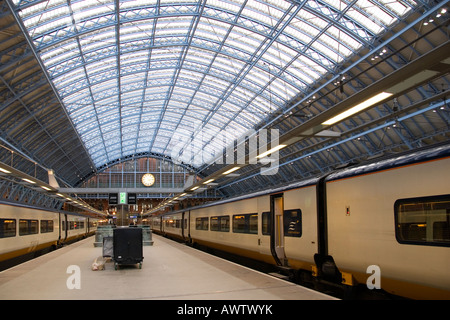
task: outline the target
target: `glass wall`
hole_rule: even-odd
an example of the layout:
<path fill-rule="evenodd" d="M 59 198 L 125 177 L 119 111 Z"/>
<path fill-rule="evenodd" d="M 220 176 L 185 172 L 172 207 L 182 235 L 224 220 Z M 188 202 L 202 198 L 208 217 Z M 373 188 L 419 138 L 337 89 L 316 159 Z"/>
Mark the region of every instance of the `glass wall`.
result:
<path fill-rule="evenodd" d="M 147 157 L 145 158 L 133 159 L 110 167 L 83 183 L 80 187 L 95 188 L 183 188 L 189 173 L 186 169 L 181 166 L 176 165 L 169 161 Z M 147 173 L 153 174 L 155 181 L 152 186 L 147 187 L 142 184 L 142 176 Z"/>

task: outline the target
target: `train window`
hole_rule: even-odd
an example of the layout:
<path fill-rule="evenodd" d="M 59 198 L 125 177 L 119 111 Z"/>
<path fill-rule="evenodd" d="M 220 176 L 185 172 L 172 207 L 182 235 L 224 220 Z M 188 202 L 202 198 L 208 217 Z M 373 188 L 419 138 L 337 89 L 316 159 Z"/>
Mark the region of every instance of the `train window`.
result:
<path fill-rule="evenodd" d="M 253 234 L 257 234 L 258 232 L 258 215 L 256 214 L 253 214 L 249 215 L 249 233 Z"/>
<path fill-rule="evenodd" d="M 19 235 L 21 236 L 33 234 L 37 234 L 38 232 L 38 227 L 39 223 L 38 220 L 22 219 L 20 219 L 19 222 Z"/>
<path fill-rule="evenodd" d="M 40 232 L 42 233 L 46 233 L 53 232 L 54 229 L 53 224 L 53 220 L 41 220 L 40 224 Z"/>
<path fill-rule="evenodd" d="M 242 214 L 240 215 L 233 215 L 233 232 L 236 233 L 242 233 L 257 234 L 258 232 L 258 215 L 256 214 Z"/>
<path fill-rule="evenodd" d="M 210 218 L 210 225 L 211 231 L 229 232 L 230 228 L 230 217 L 228 216 L 215 216 Z"/>
<path fill-rule="evenodd" d="M 284 229 L 284 235 L 288 237 L 301 237 L 302 233 L 301 216 L 301 212 L 300 208 L 295 210 L 285 210 L 284 213 L 283 217 Z"/>
<path fill-rule="evenodd" d="M 211 231 L 219 231 L 219 217 L 211 217 L 210 219 L 210 223 Z"/>
<path fill-rule="evenodd" d="M 220 229 L 219 231 L 225 232 L 229 232 L 230 228 L 230 217 L 228 216 L 221 216 L 219 226 L 220 224 Z"/>
<path fill-rule="evenodd" d="M 234 215 L 233 218 L 233 232 L 236 233 L 245 233 L 246 231 L 246 226 L 245 215 Z"/>
<path fill-rule="evenodd" d="M 396 226 L 395 230 L 396 236 L 398 242 L 404 244 L 430 245 L 439 246 L 450 246 L 450 195 L 438 196 L 397 200 L 394 205 L 395 221 Z"/>
<path fill-rule="evenodd" d="M 180 218 L 168 217 L 164 222 L 166 227 L 175 228 L 181 228 L 181 220 Z"/>
<path fill-rule="evenodd" d="M 14 219 L 0 219 L 0 238 L 15 237 L 16 235 L 16 220 Z"/>
<path fill-rule="evenodd" d="M 208 230 L 208 217 L 202 217 L 200 218 L 196 218 L 196 230 Z"/>
<path fill-rule="evenodd" d="M 271 217 L 270 212 L 263 212 L 262 215 L 262 234 L 265 235 L 270 235 L 270 221 Z"/>

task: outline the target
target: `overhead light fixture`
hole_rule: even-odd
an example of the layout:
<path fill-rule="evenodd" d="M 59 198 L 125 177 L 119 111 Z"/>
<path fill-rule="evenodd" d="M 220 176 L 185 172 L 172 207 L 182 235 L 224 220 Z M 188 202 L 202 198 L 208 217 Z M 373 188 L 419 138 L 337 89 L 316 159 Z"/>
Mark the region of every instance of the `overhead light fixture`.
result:
<path fill-rule="evenodd" d="M 37 183 L 29 179 L 25 178 L 20 178 L 24 181 L 30 183 L 34 184 Z"/>
<path fill-rule="evenodd" d="M 45 186 L 39 186 L 43 189 L 49 191 L 51 191 L 51 189 Z"/>
<path fill-rule="evenodd" d="M 192 188 L 189 190 L 193 191 L 198 189 L 199 187 L 200 186 L 196 186 Z"/>
<path fill-rule="evenodd" d="M 4 173 L 7 173 L 8 174 L 12 172 L 10 171 L 0 167 L 0 171 Z"/>
<path fill-rule="evenodd" d="M 382 92 L 378 94 L 349 109 L 326 121 L 321 124 L 324 125 L 331 125 L 336 123 L 357 113 L 372 106 L 377 103 L 393 95 L 394 94 L 386 92 Z"/>
<path fill-rule="evenodd" d="M 227 175 L 241 168 L 239 167 L 234 167 L 224 172 L 223 175 Z"/>
<path fill-rule="evenodd" d="M 210 179 L 204 182 L 202 183 L 204 184 L 208 184 L 214 181 L 216 179 Z"/>
<path fill-rule="evenodd" d="M 277 146 L 272 148 L 269 150 L 255 157 L 258 159 L 260 159 L 265 157 L 270 154 L 279 150 L 287 146 L 288 145 L 282 144 L 281 144 Z"/>

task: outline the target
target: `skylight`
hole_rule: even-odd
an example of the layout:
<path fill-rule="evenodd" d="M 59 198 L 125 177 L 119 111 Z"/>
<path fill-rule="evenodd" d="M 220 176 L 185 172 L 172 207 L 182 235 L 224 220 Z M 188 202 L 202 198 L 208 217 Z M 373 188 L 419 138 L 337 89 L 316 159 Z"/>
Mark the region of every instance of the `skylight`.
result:
<path fill-rule="evenodd" d="M 210 143 L 219 132 L 232 132 L 234 139 L 251 129 L 327 73 L 333 71 L 336 65 L 373 40 L 375 36 L 394 23 L 416 5 L 413 1 L 363 0 L 352 2 L 333 0 L 296 2 L 277 0 L 221 1 L 216 0 L 200 1 L 187 0 L 141 1 L 84 0 L 80 1 L 54 0 L 48 1 L 14 0 L 21 18 L 77 130 L 95 164 L 99 166 L 137 152 L 155 152 L 177 157 L 172 151 L 174 145 L 192 145 L 193 157 L 182 156 L 184 161 L 197 167 L 212 160 L 224 145 Z"/>

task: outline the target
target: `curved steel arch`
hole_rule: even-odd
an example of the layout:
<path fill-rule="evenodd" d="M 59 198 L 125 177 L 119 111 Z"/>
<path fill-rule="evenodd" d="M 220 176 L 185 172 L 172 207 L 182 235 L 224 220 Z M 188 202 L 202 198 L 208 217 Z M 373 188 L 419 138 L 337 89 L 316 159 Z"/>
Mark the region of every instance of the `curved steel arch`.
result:
<path fill-rule="evenodd" d="M 201 1 L 169 2 L 146 5 L 128 1 L 103 1 L 101 5 L 89 1 L 55 0 L 49 8 L 46 1 L 7 0 L 14 3 L 16 12 L 21 18 L 69 114 L 96 166 L 141 150 L 168 153 L 172 138 L 185 135 L 188 144 L 192 131 L 188 124 L 196 118 L 203 121 L 202 127 L 211 128 L 205 142 L 195 146 L 202 149 L 212 150 L 213 131 L 236 127 L 236 136 L 257 126 L 274 112 L 280 112 L 299 95 L 307 94 L 312 86 L 328 73 L 337 75 L 341 63 L 349 59 L 353 52 L 371 46 L 377 35 L 389 26 L 384 20 L 374 22 L 367 18 L 376 11 L 358 6 L 357 2 L 324 1 L 263 1 L 251 0 L 241 3 L 230 1 Z M 401 2 L 405 12 L 398 12 L 391 2 L 372 2 L 374 10 L 382 10 L 389 21 L 395 22 L 414 8 L 413 4 Z M 141 132 L 151 136 L 142 138 Z"/>

